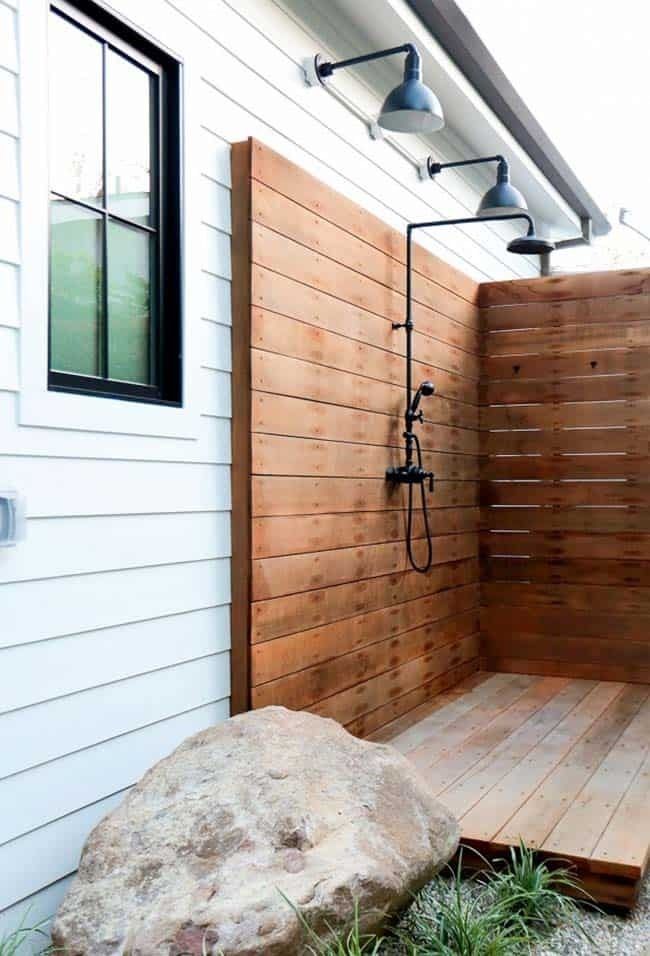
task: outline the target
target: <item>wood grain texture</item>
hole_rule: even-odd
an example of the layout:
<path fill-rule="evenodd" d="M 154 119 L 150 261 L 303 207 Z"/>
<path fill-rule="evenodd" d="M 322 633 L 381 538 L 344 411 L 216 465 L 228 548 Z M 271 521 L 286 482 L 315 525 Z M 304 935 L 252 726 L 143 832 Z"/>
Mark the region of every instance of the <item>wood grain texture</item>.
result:
<path fill-rule="evenodd" d="M 250 709 L 250 649 L 249 645 L 251 590 L 251 381 L 251 206 L 249 185 L 251 173 L 251 140 L 232 146 L 232 224 L 231 247 L 232 273 L 232 379 L 237 401 L 233 402 L 232 433 L 232 532 L 231 691 L 231 713 L 236 714 Z"/>
<path fill-rule="evenodd" d="M 650 838 L 647 804 L 650 795 L 650 685 L 619 681 L 557 676 L 552 665 L 545 676 L 486 674 L 441 690 L 438 696 L 372 734 L 372 739 L 393 743 L 420 771 L 433 793 L 460 820 L 461 843 L 495 859 L 522 841 L 538 850 L 543 857 L 572 863 L 582 888 L 598 902 L 631 909 L 648 865 Z M 473 854 L 465 852 L 464 860 L 472 865 Z"/>
<path fill-rule="evenodd" d="M 493 669 L 642 682 L 650 679 L 650 646 L 648 639 L 650 584 L 650 433 L 648 426 L 650 405 L 650 270 L 628 270 L 621 272 L 561 276 L 521 282 L 491 283 L 481 289 L 484 354 L 482 366 L 480 424 L 482 623 L 487 665 Z"/>
<path fill-rule="evenodd" d="M 479 439 L 478 418 L 481 334 L 477 284 L 417 246 L 414 253 L 414 378 L 434 380 L 437 394 L 422 405 L 425 419 L 419 428 L 425 467 L 436 473 L 436 490 L 429 503 L 435 562 L 427 576 L 406 569 L 406 496 L 385 483 L 385 470 L 403 459 L 405 336 L 391 325 L 403 320 L 405 305 L 405 237 L 260 143 L 248 143 L 249 272 L 246 278 L 250 412 L 248 443 L 250 458 L 248 535 L 250 693 L 253 707 L 276 703 L 334 716 L 360 735 L 368 733 L 476 671 L 479 657 Z M 419 506 L 414 512 L 414 551 L 423 555 L 424 518 Z"/>

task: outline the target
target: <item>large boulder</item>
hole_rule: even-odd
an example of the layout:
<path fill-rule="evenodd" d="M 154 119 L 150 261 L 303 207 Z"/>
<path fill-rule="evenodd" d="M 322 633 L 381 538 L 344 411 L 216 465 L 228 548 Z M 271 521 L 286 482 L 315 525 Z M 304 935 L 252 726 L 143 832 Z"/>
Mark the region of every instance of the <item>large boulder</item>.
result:
<path fill-rule="evenodd" d="M 307 951 L 303 930 L 288 900 L 300 909 L 317 932 L 326 934 L 326 924 L 339 927 L 350 924 L 356 900 L 365 932 L 380 928 L 385 914 L 401 907 L 455 852 L 459 837 L 456 821 L 432 796 L 414 768 L 392 747 L 357 740 L 334 721 L 276 706 L 229 719 L 190 738 L 148 772 L 118 807 L 93 830 L 85 846 L 77 876 L 58 913 L 53 928 L 53 943 L 69 956 L 217 956 L 296 956 Z"/>

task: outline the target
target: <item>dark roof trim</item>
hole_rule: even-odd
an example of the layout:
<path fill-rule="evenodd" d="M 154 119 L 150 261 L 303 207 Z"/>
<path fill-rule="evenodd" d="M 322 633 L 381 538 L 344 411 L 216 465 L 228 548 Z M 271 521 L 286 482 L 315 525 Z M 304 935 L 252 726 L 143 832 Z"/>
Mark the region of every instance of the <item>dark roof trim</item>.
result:
<path fill-rule="evenodd" d="M 612 228 L 604 213 L 585 189 L 530 111 L 525 105 L 466 17 L 453 0 L 407 0 L 410 6 L 488 105 L 549 181 L 582 221 L 591 218 L 594 235 L 605 235 Z"/>

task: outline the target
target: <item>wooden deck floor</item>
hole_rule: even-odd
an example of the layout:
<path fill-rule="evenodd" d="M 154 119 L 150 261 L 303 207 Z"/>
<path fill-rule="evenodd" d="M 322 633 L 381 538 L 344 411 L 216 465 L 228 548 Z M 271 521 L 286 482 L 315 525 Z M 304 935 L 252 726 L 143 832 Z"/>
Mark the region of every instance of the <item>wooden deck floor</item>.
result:
<path fill-rule="evenodd" d="M 382 729 L 372 739 L 393 744 L 414 763 L 429 782 L 434 793 L 460 820 L 463 844 L 474 846 L 488 856 L 498 856 L 521 839 L 548 855 L 572 860 L 587 891 L 600 902 L 625 907 L 632 907 L 648 862 L 650 842 L 650 689 L 649 685 L 521 675 L 480 673 Z"/>

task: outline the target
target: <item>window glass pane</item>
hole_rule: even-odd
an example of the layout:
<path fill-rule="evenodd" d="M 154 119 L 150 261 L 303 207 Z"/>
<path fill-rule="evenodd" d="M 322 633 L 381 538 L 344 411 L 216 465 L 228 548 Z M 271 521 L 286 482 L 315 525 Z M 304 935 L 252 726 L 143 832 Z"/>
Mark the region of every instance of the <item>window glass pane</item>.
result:
<path fill-rule="evenodd" d="M 100 375 L 100 346 L 102 322 L 102 241 L 103 221 L 101 216 L 69 202 L 54 199 L 51 203 L 50 313 L 51 317 L 51 367 L 56 370 L 88 375 Z"/>
<path fill-rule="evenodd" d="M 151 75 L 112 50 L 107 52 L 107 148 L 109 209 L 118 215 L 146 225 L 151 224 L 150 192 L 151 166 L 152 88 L 154 81 Z"/>
<path fill-rule="evenodd" d="M 50 68 L 50 91 L 51 189 L 88 202 L 101 204 L 103 195 L 103 179 L 102 46 L 98 41 L 54 12 L 50 17 L 49 46 Z"/>
<path fill-rule="evenodd" d="M 113 379 L 145 384 L 151 384 L 150 359 L 152 241 L 150 234 L 115 222 L 108 223 L 108 337 L 109 341 L 108 376 Z"/>

